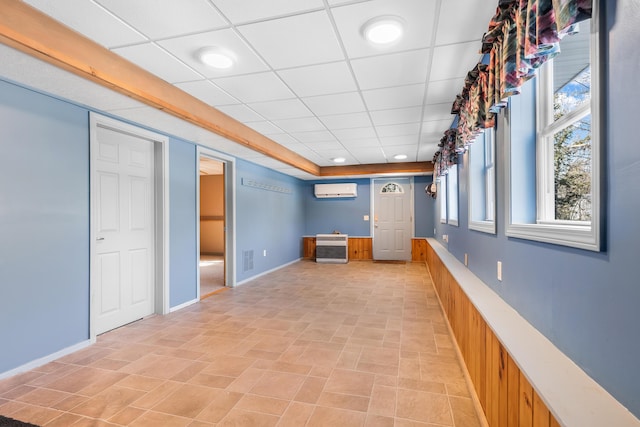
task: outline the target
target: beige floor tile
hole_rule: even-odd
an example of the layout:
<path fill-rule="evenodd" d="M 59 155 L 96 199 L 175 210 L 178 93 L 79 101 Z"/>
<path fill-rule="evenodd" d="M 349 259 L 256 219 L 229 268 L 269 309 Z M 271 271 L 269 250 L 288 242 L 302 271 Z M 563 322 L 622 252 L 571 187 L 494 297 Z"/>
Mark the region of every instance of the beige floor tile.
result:
<path fill-rule="evenodd" d="M 480 425 L 441 309 L 424 264 L 395 265 L 363 262 L 340 265 L 326 265 L 305 261 L 291 265 L 236 288 L 230 289 L 166 316 L 153 316 L 99 336 L 95 345 L 15 377 L 0 381 L 0 414 L 15 417 L 44 426 L 184 426 L 201 427 L 217 425 L 258 426 L 345 426 L 446 427 L 475 427 Z"/>

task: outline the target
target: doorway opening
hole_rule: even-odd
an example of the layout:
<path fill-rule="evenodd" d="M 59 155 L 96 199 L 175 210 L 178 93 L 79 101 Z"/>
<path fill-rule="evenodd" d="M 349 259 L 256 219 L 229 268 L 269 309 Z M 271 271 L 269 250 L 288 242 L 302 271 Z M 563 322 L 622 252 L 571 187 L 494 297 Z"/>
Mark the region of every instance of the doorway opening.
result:
<path fill-rule="evenodd" d="M 205 156 L 199 156 L 199 181 L 200 189 L 199 194 L 200 198 L 199 211 L 200 237 L 199 269 L 200 287 L 200 300 L 204 299 L 226 289 L 225 246 L 226 241 L 225 190 L 225 163 L 216 159 Z"/>

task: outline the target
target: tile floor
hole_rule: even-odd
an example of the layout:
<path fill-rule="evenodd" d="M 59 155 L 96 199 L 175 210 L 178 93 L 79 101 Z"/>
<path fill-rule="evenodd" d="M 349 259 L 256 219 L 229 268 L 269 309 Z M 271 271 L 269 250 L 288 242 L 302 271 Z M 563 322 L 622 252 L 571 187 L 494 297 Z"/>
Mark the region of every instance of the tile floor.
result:
<path fill-rule="evenodd" d="M 296 426 L 443 426 L 472 427 L 481 426 L 474 407 L 425 266 L 417 263 L 403 265 L 357 262 L 341 265 L 301 261 L 166 316 L 154 316 L 102 335 L 95 345 L 23 374 L 0 381 L 0 414 L 44 426 Z"/>
<path fill-rule="evenodd" d="M 215 292 L 225 288 L 224 271 L 224 257 L 216 255 L 200 255 L 199 265 L 200 275 L 200 291 L 201 299 L 204 299 L 210 296 Z"/>

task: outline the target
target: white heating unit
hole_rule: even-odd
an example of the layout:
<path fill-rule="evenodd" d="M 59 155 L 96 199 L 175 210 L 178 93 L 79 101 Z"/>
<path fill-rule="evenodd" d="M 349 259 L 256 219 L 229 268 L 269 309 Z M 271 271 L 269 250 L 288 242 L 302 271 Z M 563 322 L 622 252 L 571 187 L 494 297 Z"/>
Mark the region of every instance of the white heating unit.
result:
<path fill-rule="evenodd" d="M 344 234 L 316 234 L 316 262 L 321 263 L 348 263 L 348 235 Z"/>

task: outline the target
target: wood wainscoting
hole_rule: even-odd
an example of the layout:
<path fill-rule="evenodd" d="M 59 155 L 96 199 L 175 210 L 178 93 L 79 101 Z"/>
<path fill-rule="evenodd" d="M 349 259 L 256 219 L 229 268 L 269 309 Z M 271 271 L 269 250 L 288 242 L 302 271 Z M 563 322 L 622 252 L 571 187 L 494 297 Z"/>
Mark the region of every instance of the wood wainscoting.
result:
<path fill-rule="evenodd" d="M 349 260 L 372 260 L 372 237 L 349 237 L 348 242 Z M 303 259 L 315 259 L 316 237 L 303 237 Z"/>
<path fill-rule="evenodd" d="M 431 274 L 434 285 L 463 359 L 480 404 L 490 427 L 513 427 L 518 426 L 529 427 L 553 427 L 560 426 L 502 344 L 496 337 L 493 332 L 434 250 L 425 239 L 425 259 Z"/>

